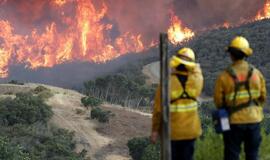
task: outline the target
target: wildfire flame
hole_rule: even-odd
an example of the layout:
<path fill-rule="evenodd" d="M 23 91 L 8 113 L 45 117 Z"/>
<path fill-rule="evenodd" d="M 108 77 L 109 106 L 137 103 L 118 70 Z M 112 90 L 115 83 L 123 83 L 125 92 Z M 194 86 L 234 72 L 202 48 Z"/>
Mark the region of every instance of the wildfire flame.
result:
<path fill-rule="evenodd" d="M 65 30 L 59 30 L 55 22 L 53 22 L 46 27 L 43 33 L 38 32 L 37 29 L 33 29 L 30 35 L 21 35 L 14 33 L 14 29 L 12 25 L 9 21 L 0 20 L 0 77 L 8 77 L 8 66 L 11 64 L 21 63 L 26 64 L 26 67 L 33 69 L 41 67 L 49 67 L 69 61 L 78 60 L 98 62 L 105 62 L 128 52 L 140 52 L 148 47 L 143 44 L 141 34 L 134 34 L 127 32 L 120 35 L 114 39 L 111 38 L 106 34 L 113 29 L 113 25 L 108 23 L 106 24 L 102 23 L 102 21 L 107 12 L 107 7 L 104 3 L 99 11 L 96 9 L 91 0 L 78 0 L 76 8 L 76 17 L 75 21 L 67 17 L 62 21 L 69 27 Z M 53 3 L 56 7 L 60 7 L 72 1 L 66 0 L 54 0 Z M 63 16 L 66 13 L 62 12 Z"/>
<path fill-rule="evenodd" d="M 100 0 L 101 4 L 97 9 L 92 0 L 51 0 L 48 5 L 52 5 L 58 15 L 61 22 L 48 22 L 43 30 L 39 28 L 33 28 L 26 34 L 20 34 L 16 32 L 11 21 L 0 19 L 0 77 L 7 77 L 9 72 L 9 66 L 13 64 L 25 64 L 26 67 L 33 69 L 41 67 L 53 67 L 54 65 L 77 60 L 94 62 L 99 63 L 114 59 L 124 54 L 131 52 L 140 52 L 158 44 L 155 39 L 151 42 L 144 42 L 144 38 L 142 34 L 138 33 L 134 33 L 130 31 L 118 33 L 117 35 L 111 36 L 110 34 L 114 31 L 115 27 L 113 23 L 106 20 L 108 13 L 108 6 Z M 192 38 L 195 34 L 192 30 L 184 26 L 181 20 L 170 10 L 170 24 L 167 30 L 170 42 L 173 44 L 178 44 L 184 41 Z M 270 0 L 266 0 L 266 2 L 263 9 L 259 11 L 255 19 L 258 20 L 270 18 Z M 228 28 L 233 25 L 228 22 L 225 22 L 216 26 Z M 67 14 L 65 9 L 69 5 L 73 6 L 72 11 L 72 15 Z M 6 0 L 0 0 L 0 6 L 9 2 Z"/>
<path fill-rule="evenodd" d="M 270 0 L 266 0 L 265 4 L 263 9 L 259 11 L 255 19 L 256 20 L 260 20 L 268 18 L 270 18 Z"/>
<path fill-rule="evenodd" d="M 66 3 L 68 2 L 65 0 L 54 0 L 53 3 L 59 6 L 62 6 Z"/>
<path fill-rule="evenodd" d="M 222 26 L 225 28 L 227 28 L 227 29 L 231 26 L 229 22 L 225 21 Z"/>
<path fill-rule="evenodd" d="M 172 13 L 171 12 L 171 17 L 170 22 L 171 20 L 171 25 L 168 30 L 168 37 L 171 43 L 176 44 L 178 44 L 183 41 L 191 38 L 195 35 L 193 31 L 190 29 L 186 27 L 183 27 L 182 23 L 178 17 Z"/>

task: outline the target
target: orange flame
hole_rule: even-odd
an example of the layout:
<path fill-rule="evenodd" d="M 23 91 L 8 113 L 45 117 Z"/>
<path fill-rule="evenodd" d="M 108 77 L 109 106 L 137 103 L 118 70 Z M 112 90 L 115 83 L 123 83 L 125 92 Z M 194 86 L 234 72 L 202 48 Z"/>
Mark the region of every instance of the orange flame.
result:
<path fill-rule="evenodd" d="M 270 0 L 266 0 L 266 2 L 263 9 L 259 11 L 255 19 L 256 20 L 260 20 L 264 19 L 268 18 L 266 19 L 270 18 Z"/>
<path fill-rule="evenodd" d="M 69 27 L 65 30 L 59 30 L 57 24 L 53 22 L 46 27 L 43 33 L 38 32 L 37 29 L 33 29 L 30 35 L 19 35 L 14 33 L 12 25 L 7 21 L 0 21 L 0 56 L 1 54 L 0 63 L 0 77 L 8 77 L 8 66 L 13 63 L 21 63 L 26 64 L 26 67 L 33 69 L 41 67 L 49 67 L 69 61 L 78 60 L 100 62 L 105 62 L 128 52 L 139 52 L 151 46 L 145 46 L 142 41 L 142 37 L 140 34 L 124 33 L 113 39 L 112 39 L 106 34 L 113 29 L 113 24 L 103 24 L 102 21 L 107 13 L 107 7 L 104 3 L 99 11 L 96 9 L 91 0 L 78 0 L 77 2 L 75 20 L 65 16 L 62 21 Z M 68 0 L 54 0 L 52 5 L 62 6 L 72 1 Z M 63 15 L 64 15 L 64 12 L 59 12 Z"/>
<path fill-rule="evenodd" d="M 231 25 L 230 24 L 230 23 L 226 21 L 223 23 L 223 27 L 228 29 Z"/>
<path fill-rule="evenodd" d="M 67 0 L 54 0 L 53 3 L 58 6 L 62 6 L 66 4 L 67 2 Z"/>
<path fill-rule="evenodd" d="M 193 31 L 190 29 L 186 27 L 183 27 L 182 23 L 177 16 L 172 13 L 171 16 L 171 25 L 168 30 L 168 37 L 171 43 L 175 44 L 179 44 L 181 42 L 185 40 L 187 40 L 191 38 L 195 35 Z"/>

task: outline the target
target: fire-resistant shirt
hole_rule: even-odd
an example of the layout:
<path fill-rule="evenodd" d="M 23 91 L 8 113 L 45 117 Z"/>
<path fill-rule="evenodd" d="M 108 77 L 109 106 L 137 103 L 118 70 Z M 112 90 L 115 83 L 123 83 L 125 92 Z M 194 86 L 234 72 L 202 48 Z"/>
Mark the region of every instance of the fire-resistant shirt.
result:
<path fill-rule="evenodd" d="M 254 67 L 254 69 L 249 82 L 251 96 L 252 100 L 258 102 L 250 106 L 242 109 L 230 115 L 230 124 L 240 124 L 257 123 L 262 121 L 263 117 L 263 106 L 266 100 L 266 89 L 265 80 L 263 76 L 259 70 Z M 248 102 L 250 97 L 248 92 L 245 87 L 240 88 L 236 95 L 236 102 L 235 106 L 233 105 L 233 101 L 235 92 L 235 83 L 232 77 L 226 69 L 219 76 L 216 81 L 214 95 L 214 101 L 217 107 L 219 108 L 226 104 L 227 107 L 235 107 Z M 245 60 L 240 60 L 235 62 L 230 66 L 235 72 L 239 81 L 246 81 L 247 75 L 248 75 L 249 65 Z"/>
<path fill-rule="evenodd" d="M 171 139 L 174 140 L 183 140 L 194 139 L 200 136 L 202 131 L 201 124 L 198 112 L 198 102 L 192 99 L 178 98 L 184 93 L 184 89 L 176 75 L 179 74 L 184 74 L 180 72 L 173 72 L 170 78 L 170 90 L 171 94 L 170 96 L 173 101 L 170 105 L 170 109 Z M 186 86 L 185 89 L 189 96 L 196 99 L 201 93 L 203 86 L 203 78 L 200 66 L 197 64 L 195 68 L 185 73 L 187 76 Z M 162 111 L 160 99 L 160 87 L 158 87 L 155 98 L 153 114 L 152 123 L 152 131 L 160 132 L 161 128 L 161 122 Z"/>

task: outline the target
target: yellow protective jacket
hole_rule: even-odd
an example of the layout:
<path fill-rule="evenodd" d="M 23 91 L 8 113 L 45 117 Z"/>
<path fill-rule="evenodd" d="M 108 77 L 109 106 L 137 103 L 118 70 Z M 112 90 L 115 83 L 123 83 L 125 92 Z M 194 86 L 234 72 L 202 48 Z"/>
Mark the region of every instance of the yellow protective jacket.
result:
<path fill-rule="evenodd" d="M 250 88 L 250 92 L 253 100 L 257 102 L 257 103 L 251 105 L 231 114 L 230 117 L 230 124 L 244 124 L 261 122 L 263 118 L 263 110 L 262 106 L 263 106 L 266 100 L 266 92 L 265 79 L 261 73 L 258 69 L 254 68 L 253 73 L 251 76 L 249 84 Z M 240 88 L 237 94 L 236 99 L 236 104 L 237 105 L 233 106 L 233 102 L 235 91 L 235 82 L 227 70 L 221 73 L 216 81 L 214 95 L 214 102 L 219 109 L 224 104 L 229 107 L 236 107 L 249 101 L 249 95 L 247 89 L 244 87 Z M 249 68 L 249 64 L 244 60 L 240 60 L 235 62 L 230 66 L 236 74 L 238 80 L 244 81 L 246 80 Z M 225 103 L 222 102 L 225 101 Z"/>
<path fill-rule="evenodd" d="M 170 106 L 171 134 L 171 140 L 183 140 L 194 139 L 200 136 L 202 131 L 201 128 L 201 123 L 199 118 L 198 109 L 198 105 L 197 101 L 190 99 L 179 99 L 179 96 L 183 95 L 184 90 L 176 75 L 181 73 L 174 72 L 171 76 L 170 81 L 171 99 L 173 100 L 178 99 L 178 100 L 174 101 Z M 201 70 L 199 64 L 194 68 L 194 69 L 186 73 L 188 77 L 186 83 L 186 91 L 190 97 L 197 98 L 200 94 L 202 90 L 203 84 L 203 78 Z M 160 101 L 160 87 L 158 87 L 155 98 L 152 122 L 152 131 L 156 131 L 160 133 L 161 129 L 161 121 L 162 111 Z"/>

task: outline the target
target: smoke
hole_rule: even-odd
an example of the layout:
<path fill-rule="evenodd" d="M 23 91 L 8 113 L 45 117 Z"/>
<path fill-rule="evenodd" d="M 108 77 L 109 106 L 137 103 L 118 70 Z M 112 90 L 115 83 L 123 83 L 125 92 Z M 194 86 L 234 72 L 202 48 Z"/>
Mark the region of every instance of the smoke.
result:
<path fill-rule="evenodd" d="M 70 3 L 66 7 L 60 8 L 53 4 L 53 0 L 26 0 L 28 1 L 22 0 L 0 0 L 0 20 L 7 20 L 11 23 L 14 28 L 15 33 L 22 34 L 29 34 L 35 27 L 39 32 L 43 32 L 46 26 L 47 26 L 53 22 L 57 24 L 57 27 L 62 29 L 67 27 L 65 21 L 65 17 L 69 17 L 74 20 L 75 14 L 75 1 Z M 65 15 L 62 14 L 64 10 Z"/>
<path fill-rule="evenodd" d="M 108 5 L 108 17 L 113 20 L 117 22 L 119 29 L 121 33 L 130 32 L 137 34 L 147 35 L 148 41 L 150 40 L 157 39 L 158 33 L 162 31 L 165 32 L 169 25 L 169 16 L 168 14 L 172 4 L 172 0 L 129 0 L 107 0 L 106 2 Z"/>
<path fill-rule="evenodd" d="M 7 67 L 11 68 L 10 64 L 16 63 L 15 57 L 20 57 L 21 62 L 28 64 L 32 63 L 42 67 L 50 67 L 67 61 L 71 62 L 76 59 L 92 61 L 91 56 L 96 56 L 101 54 L 101 58 L 106 57 L 115 58 L 115 55 L 125 54 L 127 52 L 141 51 L 140 48 L 147 48 L 153 40 L 158 40 L 158 32 L 166 32 L 170 25 L 170 13 L 172 12 L 179 17 L 184 27 L 188 27 L 195 31 L 205 28 L 210 28 L 214 25 L 220 25 L 226 22 L 233 24 L 238 24 L 245 20 L 253 20 L 259 10 L 263 8 L 265 1 L 245 0 L 61 0 L 64 4 L 59 5 L 57 0 L 0 0 L 0 21 L 14 29 L 10 31 L 13 35 L 4 33 L 4 29 L 0 38 L 0 49 L 4 50 L 7 57 L 1 61 L 0 69 Z M 51 81 L 56 79 L 59 70 L 54 70 Z M 14 78 L 19 75 L 15 71 L 9 75 Z M 63 67 L 61 71 L 62 74 L 67 67 Z M 79 70 L 84 67 L 74 66 Z M 25 42 L 17 42 L 23 38 Z M 43 77 L 38 74 L 34 77 Z M 117 49 L 112 50 L 112 46 Z M 83 51 L 85 51 L 85 55 L 82 55 Z M 78 11 L 84 11 L 79 14 Z M 73 77 L 70 74 L 68 78 Z M 32 49 L 28 49 L 29 45 Z M 132 50 L 130 48 L 137 48 Z M 42 74 L 46 75 L 44 71 Z"/>
<path fill-rule="evenodd" d="M 247 19 L 254 18 L 259 9 L 263 8 L 264 1 L 244 0 L 183 0 L 132 0 L 103 0 L 90 0 L 88 1 L 94 3 L 96 8 L 99 9 L 105 4 L 108 9 L 105 19 L 114 25 L 114 32 L 121 34 L 128 32 L 135 34 L 140 34 L 144 37 L 144 41 L 148 42 L 157 39 L 158 32 L 166 31 L 170 23 L 169 11 L 173 10 L 173 11 L 183 22 L 187 26 L 193 29 L 198 30 L 227 22 L 235 24 Z M 53 0 L 0 0 L 0 18 L 9 20 L 14 27 L 16 32 L 22 33 L 26 31 L 29 33 L 33 28 L 37 28 L 39 30 L 44 30 L 45 26 L 53 22 L 57 23 L 57 27 L 62 29 L 69 26 L 68 25 L 65 17 L 75 20 L 76 18 L 76 6 L 79 1 L 71 0 L 66 0 L 69 2 L 61 8 L 53 4 Z"/>
<path fill-rule="evenodd" d="M 175 13 L 183 20 L 185 24 L 194 29 L 206 28 L 215 25 L 219 24 L 223 24 L 224 22 L 228 22 L 232 24 L 238 24 L 244 20 L 253 19 L 256 15 L 259 10 L 262 9 L 265 2 L 264 1 L 244 0 L 182 0 L 180 1 L 174 0 L 173 4 Z"/>

